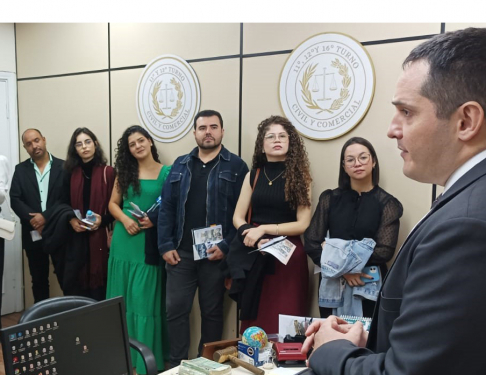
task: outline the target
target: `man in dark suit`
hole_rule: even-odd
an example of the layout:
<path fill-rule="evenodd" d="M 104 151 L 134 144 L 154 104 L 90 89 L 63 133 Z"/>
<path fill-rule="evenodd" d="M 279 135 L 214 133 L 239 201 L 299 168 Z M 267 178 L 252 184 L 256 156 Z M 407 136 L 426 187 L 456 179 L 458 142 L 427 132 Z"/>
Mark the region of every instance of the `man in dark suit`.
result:
<path fill-rule="evenodd" d="M 46 148 L 46 140 L 38 129 L 27 129 L 22 135 L 23 146 L 31 158 L 17 165 L 12 180 L 10 194 L 12 210 L 19 216 L 22 226 L 22 242 L 28 258 L 29 268 L 32 278 L 33 293 L 35 302 L 49 298 L 49 255 L 44 251 L 41 237 L 44 226 L 49 220 L 52 211 L 62 194 L 62 175 L 63 161 L 51 155 Z"/>
<path fill-rule="evenodd" d="M 375 310 L 369 337 L 360 324 L 348 325 L 336 316 L 310 326 L 307 333 L 308 337 L 303 352 L 315 347 L 308 364 L 316 374 L 390 374 L 394 375 L 467 374 L 484 374 L 486 370 L 486 357 L 483 350 L 486 330 L 482 323 L 486 309 L 486 284 L 485 279 L 486 245 L 486 30 L 472 28 L 436 36 L 415 48 L 405 60 L 393 100 L 396 112 L 388 131 L 388 137 L 396 139 L 404 162 L 403 171 L 406 176 L 420 182 L 444 185 L 444 192 L 430 211 L 414 228 L 402 246 L 394 264 L 386 276 Z"/>

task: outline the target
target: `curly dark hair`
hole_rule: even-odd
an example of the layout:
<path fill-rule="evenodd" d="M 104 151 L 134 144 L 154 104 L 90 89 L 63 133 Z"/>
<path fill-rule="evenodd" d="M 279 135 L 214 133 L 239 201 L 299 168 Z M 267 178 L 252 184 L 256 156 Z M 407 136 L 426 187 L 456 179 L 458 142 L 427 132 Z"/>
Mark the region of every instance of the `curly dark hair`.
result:
<path fill-rule="evenodd" d="M 131 154 L 128 143 L 129 136 L 135 133 L 139 133 L 152 142 L 151 151 L 153 157 L 155 161 L 160 163 L 158 152 L 153 139 L 147 131 L 147 130 L 137 125 L 133 125 L 126 129 L 119 141 L 118 139 L 115 158 L 115 168 L 118 179 L 118 183 L 117 187 L 119 192 L 126 198 L 129 186 L 131 185 L 135 194 L 140 194 L 139 168 L 137 159 Z"/>
<path fill-rule="evenodd" d="M 280 116 L 271 116 L 261 122 L 258 126 L 258 134 L 256 139 L 255 148 L 252 165 L 252 169 L 263 168 L 267 161 L 266 153 L 262 153 L 264 140 L 264 137 L 271 125 L 281 125 L 289 135 L 289 147 L 285 162 L 285 169 L 284 176 L 286 180 L 285 189 L 285 199 L 290 205 L 292 209 L 297 209 L 298 206 L 310 206 L 311 204 L 308 193 L 312 179 L 310 173 L 310 165 L 304 143 L 296 129 L 287 118 Z"/>
<path fill-rule="evenodd" d="M 89 129 L 85 127 L 81 127 L 76 129 L 73 133 L 70 141 L 68 146 L 67 155 L 66 159 L 64 163 L 64 169 L 69 172 L 71 172 L 78 166 L 82 165 L 82 160 L 77 151 L 75 145 L 77 138 L 80 134 L 85 134 L 91 138 L 95 145 L 95 153 L 93 158 L 96 165 L 107 165 L 107 160 L 95 134 Z"/>

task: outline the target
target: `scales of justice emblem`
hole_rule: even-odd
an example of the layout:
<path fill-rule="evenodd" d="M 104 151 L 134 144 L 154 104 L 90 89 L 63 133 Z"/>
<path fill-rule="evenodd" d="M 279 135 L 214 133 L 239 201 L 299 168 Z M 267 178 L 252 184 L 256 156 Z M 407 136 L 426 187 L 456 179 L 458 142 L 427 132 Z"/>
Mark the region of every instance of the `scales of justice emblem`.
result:
<path fill-rule="evenodd" d="M 200 88 L 198 79 L 192 67 L 183 59 L 174 55 L 162 55 L 155 59 L 146 66 L 139 81 L 136 98 L 138 114 L 142 124 L 151 134 L 154 138 L 162 142 L 173 142 L 182 138 L 191 128 L 193 119 L 199 109 L 200 103 Z"/>
<path fill-rule="evenodd" d="M 165 83 L 163 79 L 155 82 L 152 92 L 152 102 L 153 108 L 156 114 L 162 117 L 162 119 L 168 118 L 171 119 L 177 116 L 182 107 L 182 102 L 184 95 L 180 82 L 173 77 L 171 77 L 169 83 Z"/>
<path fill-rule="evenodd" d="M 340 109 L 350 97 L 349 87 L 352 81 L 352 79 L 348 72 L 348 66 L 337 58 L 331 63 L 331 67 L 338 71 L 333 71 L 323 63 L 309 64 L 303 73 L 300 81 L 300 85 L 302 96 L 301 98 L 307 108 L 317 111 L 316 114 L 324 112 L 331 114 Z M 341 78 L 339 88 L 336 79 L 336 74 Z"/>
<path fill-rule="evenodd" d="M 357 41 L 346 35 L 337 33 L 323 33 L 310 38 L 305 41 L 293 50 L 282 70 L 279 89 L 280 103 L 285 114 L 301 134 L 311 139 L 324 140 L 337 138 L 351 130 L 363 119 L 371 104 L 374 93 L 375 78 L 373 65 L 367 51 Z"/>

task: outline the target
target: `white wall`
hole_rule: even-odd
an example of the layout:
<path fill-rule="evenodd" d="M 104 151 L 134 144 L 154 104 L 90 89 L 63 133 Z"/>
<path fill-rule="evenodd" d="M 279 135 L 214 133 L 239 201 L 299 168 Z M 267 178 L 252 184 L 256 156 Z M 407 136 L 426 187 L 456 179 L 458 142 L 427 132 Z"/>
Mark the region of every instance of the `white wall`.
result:
<path fill-rule="evenodd" d="M 0 144 L 0 154 L 8 158 L 10 165 L 10 179 L 13 173 L 14 167 L 18 162 L 19 156 L 17 105 L 16 61 L 15 44 L 15 29 L 14 24 L 0 24 Z M 6 241 L 5 246 L 5 261 L 3 289 L 1 295 L 3 301 L 2 306 L 2 313 L 5 314 L 23 310 L 24 304 L 23 293 L 22 262 L 22 252 L 20 234 L 20 226 L 17 226 L 16 235 L 12 241 Z M 4 203 L 3 210 L 8 211 Z M 9 217 L 10 214 L 5 213 L 5 217 Z"/>
<path fill-rule="evenodd" d="M 0 71 L 3 71 L 16 73 L 15 50 L 15 29 L 13 23 L 0 23 Z"/>

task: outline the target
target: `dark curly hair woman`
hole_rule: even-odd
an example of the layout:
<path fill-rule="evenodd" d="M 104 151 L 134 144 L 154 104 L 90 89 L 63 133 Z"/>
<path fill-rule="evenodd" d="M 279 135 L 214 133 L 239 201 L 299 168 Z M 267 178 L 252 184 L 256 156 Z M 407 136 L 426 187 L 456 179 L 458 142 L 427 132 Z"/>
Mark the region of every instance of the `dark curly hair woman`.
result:
<path fill-rule="evenodd" d="M 247 327 L 255 325 L 270 333 L 278 331 L 278 315 L 283 314 L 303 316 L 307 315 L 308 274 L 307 259 L 300 237 L 310 223 L 311 215 L 311 179 L 309 162 L 303 141 L 289 120 L 280 116 L 272 116 L 259 123 L 252 169 L 246 176 L 234 214 L 233 223 L 238 230 L 238 237 L 232 242 L 227 262 L 233 279 L 230 295 L 239 300 L 242 333 Z M 286 266 L 272 256 L 256 252 L 248 254 L 249 250 L 260 247 L 275 236 L 286 236 L 296 247 Z M 250 209 L 252 214 L 247 215 Z"/>
<path fill-rule="evenodd" d="M 157 236 L 158 204 L 163 184 L 169 173 L 171 168 L 160 163 L 156 147 L 150 134 L 141 126 L 132 126 L 126 129 L 118 143 L 115 166 L 117 173 L 117 177 L 109 205 L 110 211 L 117 221 L 115 225 L 108 264 L 108 277 L 107 298 L 123 295 L 127 309 L 127 324 L 129 335 L 147 345 L 154 354 L 160 371 L 164 370 L 164 362 L 169 359 L 167 325 L 165 311 L 165 268 L 160 265 L 160 257 L 157 246 Z M 145 369 L 141 356 L 132 358 L 137 374 L 145 374 Z M 137 215 L 131 203 L 138 206 L 145 214 Z"/>
<path fill-rule="evenodd" d="M 136 133 L 138 133 L 150 143 L 148 149 L 152 156 L 153 161 L 160 163 L 158 152 L 152 138 L 147 130 L 138 125 L 134 125 L 125 130 L 121 138 L 118 140 L 115 158 L 115 169 L 117 173 L 117 183 L 118 191 L 124 196 L 126 196 L 129 187 L 132 186 L 134 193 L 140 194 L 139 167 L 138 159 L 130 152 L 129 137 Z"/>

